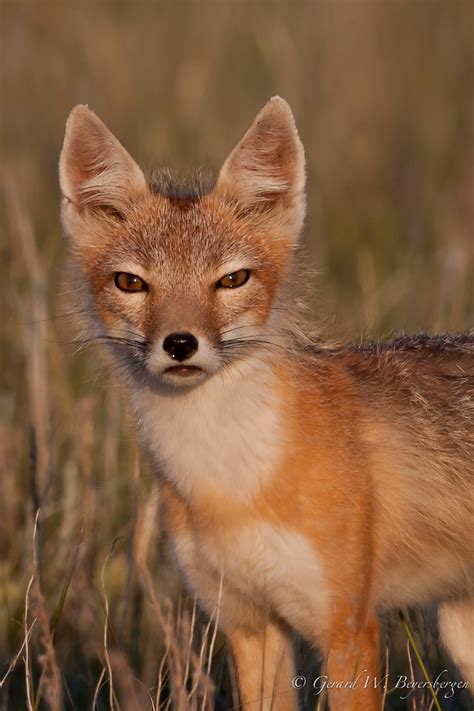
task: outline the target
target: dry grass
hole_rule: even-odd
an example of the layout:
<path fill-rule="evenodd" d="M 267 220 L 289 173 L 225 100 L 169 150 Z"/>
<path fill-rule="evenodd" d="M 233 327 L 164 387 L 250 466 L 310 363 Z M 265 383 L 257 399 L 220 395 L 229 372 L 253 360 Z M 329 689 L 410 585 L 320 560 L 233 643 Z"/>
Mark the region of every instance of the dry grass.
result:
<path fill-rule="evenodd" d="M 314 312 L 337 334 L 358 338 L 361 333 L 384 333 L 396 329 L 461 330 L 472 322 L 472 226 L 474 222 L 474 108 L 472 86 L 474 63 L 474 9 L 471 2 L 333 2 L 327 3 L 239 2 L 51 2 L 35 0 L 3 0 L 1 7 L 1 208 L 0 463 L 0 709 L 203 709 L 236 707 L 235 674 L 225 655 L 224 642 L 183 593 L 163 539 L 159 510 L 160 494 L 138 447 L 119 391 L 98 362 L 96 353 L 74 353 L 65 278 L 61 270 L 65 250 L 58 218 L 57 163 L 67 112 L 80 101 L 93 107 L 145 166 L 169 161 L 184 169 L 203 161 L 218 164 L 267 98 L 278 92 L 292 103 L 308 154 L 309 212 L 305 241 L 309 264 L 320 273 L 312 286 Z M 413 624 L 430 671 L 447 664 L 418 612 Z M 403 631 L 395 624 L 390 632 L 390 667 L 410 674 Z M 412 696 L 407 707 L 389 693 L 386 707 L 423 710 L 430 707 L 429 697 Z"/>

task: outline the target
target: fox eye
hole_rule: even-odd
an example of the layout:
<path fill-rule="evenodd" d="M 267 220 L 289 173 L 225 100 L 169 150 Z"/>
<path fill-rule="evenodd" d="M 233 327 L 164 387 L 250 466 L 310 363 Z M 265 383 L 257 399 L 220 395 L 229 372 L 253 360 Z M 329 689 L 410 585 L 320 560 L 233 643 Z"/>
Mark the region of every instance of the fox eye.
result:
<path fill-rule="evenodd" d="M 250 276 L 250 271 L 246 269 L 240 269 L 239 271 L 233 272 L 222 277 L 216 284 L 216 288 L 235 288 L 241 286 L 247 282 Z"/>
<path fill-rule="evenodd" d="M 114 278 L 114 283 L 120 290 L 128 292 L 135 292 L 148 291 L 148 285 L 139 277 L 133 274 L 128 273 L 124 272 L 116 272 Z"/>

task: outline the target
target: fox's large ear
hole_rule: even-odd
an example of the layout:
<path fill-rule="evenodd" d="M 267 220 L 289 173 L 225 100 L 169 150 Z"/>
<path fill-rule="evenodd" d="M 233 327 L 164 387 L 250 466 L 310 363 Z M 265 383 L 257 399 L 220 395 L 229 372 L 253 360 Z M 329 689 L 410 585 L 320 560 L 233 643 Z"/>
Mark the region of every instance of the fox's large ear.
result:
<path fill-rule="evenodd" d="M 277 210 L 280 217 L 297 234 L 302 226 L 305 210 L 305 165 L 304 150 L 297 131 L 293 115 L 287 102 L 279 97 L 274 97 L 263 108 L 252 125 L 228 157 L 220 171 L 217 183 L 217 190 L 224 190 L 232 195 L 244 206 L 251 209 Z"/>
<path fill-rule="evenodd" d="M 67 121 L 64 142 L 59 163 L 60 186 L 67 205 L 79 212 L 92 208 L 96 211 L 104 211 L 107 215 L 123 216 L 123 210 L 133 199 L 147 190 L 146 180 L 140 168 L 125 149 L 96 115 L 84 105 L 78 105 L 71 112 Z"/>

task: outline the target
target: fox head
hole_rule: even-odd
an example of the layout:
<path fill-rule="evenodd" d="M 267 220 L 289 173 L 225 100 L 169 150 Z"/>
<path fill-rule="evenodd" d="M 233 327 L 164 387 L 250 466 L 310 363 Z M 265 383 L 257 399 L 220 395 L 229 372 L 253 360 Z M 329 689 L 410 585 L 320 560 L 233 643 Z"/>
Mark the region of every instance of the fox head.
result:
<path fill-rule="evenodd" d="M 304 153 L 290 108 L 285 101 L 277 97 L 269 101 L 225 161 L 210 191 L 197 187 L 190 195 L 163 183 L 155 187 L 101 120 L 85 106 L 75 106 L 68 119 L 60 163 L 60 183 L 63 196 L 62 220 L 76 258 L 76 276 L 90 312 L 92 335 L 107 341 L 134 375 L 164 386 L 192 387 L 248 356 L 254 348 L 277 337 L 282 292 L 292 268 L 292 259 L 304 218 Z"/>

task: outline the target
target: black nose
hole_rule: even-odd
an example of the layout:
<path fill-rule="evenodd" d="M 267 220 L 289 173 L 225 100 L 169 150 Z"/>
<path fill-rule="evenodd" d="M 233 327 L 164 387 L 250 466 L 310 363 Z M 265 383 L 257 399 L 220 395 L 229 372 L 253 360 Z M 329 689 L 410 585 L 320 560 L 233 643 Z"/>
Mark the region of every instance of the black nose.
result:
<path fill-rule="evenodd" d="M 198 350 L 198 341 L 191 333 L 185 332 L 183 333 L 173 333 L 168 335 L 164 340 L 163 345 L 163 349 L 168 353 L 171 358 L 180 362 L 187 360 Z"/>

